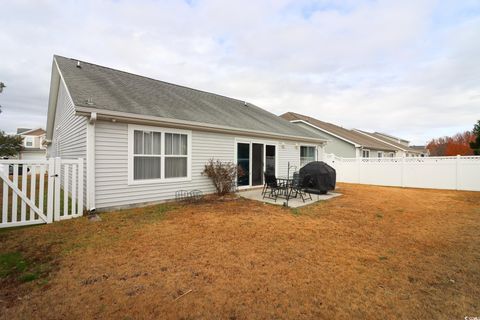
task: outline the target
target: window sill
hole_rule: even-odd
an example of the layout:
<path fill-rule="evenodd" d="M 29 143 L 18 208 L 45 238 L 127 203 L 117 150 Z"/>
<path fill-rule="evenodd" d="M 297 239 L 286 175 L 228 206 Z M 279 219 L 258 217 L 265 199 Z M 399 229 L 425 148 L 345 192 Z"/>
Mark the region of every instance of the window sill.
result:
<path fill-rule="evenodd" d="M 187 177 L 183 178 L 177 178 L 157 179 L 137 180 L 130 180 L 127 185 L 146 185 L 163 184 L 174 183 L 183 182 L 187 182 L 192 181 L 191 177 Z"/>

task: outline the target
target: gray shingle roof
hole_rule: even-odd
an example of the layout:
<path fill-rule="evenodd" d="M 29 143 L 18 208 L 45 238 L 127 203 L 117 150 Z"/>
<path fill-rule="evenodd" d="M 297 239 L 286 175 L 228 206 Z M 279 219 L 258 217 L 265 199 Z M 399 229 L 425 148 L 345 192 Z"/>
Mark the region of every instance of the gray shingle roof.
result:
<path fill-rule="evenodd" d="M 295 120 L 302 120 L 324 130 L 325 130 L 335 135 L 366 148 L 385 151 L 395 151 L 399 149 L 387 144 L 372 138 L 360 133 L 326 122 L 307 116 L 300 114 L 292 112 L 288 112 L 280 116 L 283 118 L 290 121 Z"/>
<path fill-rule="evenodd" d="M 202 123 L 239 129 L 259 131 L 290 136 L 298 136 L 318 139 L 318 136 L 250 103 L 246 105 L 244 101 L 185 87 L 81 61 L 81 68 L 76 67 L 78 60 L 55 56 L 59 68 L 74 102 L 77 107 L 86 107 L 104 110 L 121 112 Z M 87 100 L 91 100 L 92 104 L 88 104 Z"/>
<path fill-rule="evenodd" d="M 419 151 L 418 150 L 410 148 L 409 146 L 406 146 L 402 144 L 391 140 L 386 138 L 381 134 L 377 133 L 378 132 L 371 133 L 356 129 L 360 132 L 364 132 L 364 133 L 381 140 L 385 142 L 386 143 L 391 144 L 400 149 L 402 149 L 411 152 L 416 153 Z"/>

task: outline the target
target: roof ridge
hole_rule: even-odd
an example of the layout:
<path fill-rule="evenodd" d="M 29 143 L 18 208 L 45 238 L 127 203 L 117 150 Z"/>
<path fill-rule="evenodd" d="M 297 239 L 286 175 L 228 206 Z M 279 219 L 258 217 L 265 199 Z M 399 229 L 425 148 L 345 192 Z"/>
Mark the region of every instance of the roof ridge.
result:
<path fill-rule="evenodd" d="M 213 95 L 220 97 L 238 101 L 240 102 L 252 104 L 245 100 L 229 97 L 225 95 L 215 93 L 182 85 L 177 84 L 170 82 L 156 79 L 146 76 L 134 73 L 127 71 L 117 69 L 86 61 L 78 59 L 65 57 L 60 55 L 54 54 L 54 58 L 59 57 L 65 59 L 77 61 L 102 68 L 135 76 L 158 82 L 176 87 L 192 90 L 202 93 Z"/>
<path fill-rule="evenodd" d="M 345 130 L 352 131 L 352 129 L 349 129 L 339 125 L 329 122 L 328 122 L 315 118 L 305 115 L 293 112 L 286 112 L 292 114 L 306 118 L 308 120 L 312 120 L 320 122 L 325 124 L 332 125 L 334 126 Z"/>

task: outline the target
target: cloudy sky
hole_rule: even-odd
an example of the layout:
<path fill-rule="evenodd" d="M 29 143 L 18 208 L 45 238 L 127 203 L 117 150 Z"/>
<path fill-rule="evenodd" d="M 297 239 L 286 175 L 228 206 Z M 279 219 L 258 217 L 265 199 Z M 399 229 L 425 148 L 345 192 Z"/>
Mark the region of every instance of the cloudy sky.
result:
<path fill-rule="evenodd" d="M 480 1 L 363 1 L 359 0 L 333 1 L 226 1 L 222 0 L 134 1 L 32 1 L 0 1 L 0 78 L 7 86 L 0 95 L 0 129 L 11 133 L 17 127 L 45 127 L 52 56 L 56 54 L 87 61 L 252 102 L 276 114 L 294 111 L 347 127 L 386 132 L 409 139 L 416 144 L 424 143 L 431 138 L 471 129 L 480 116 Z"/>

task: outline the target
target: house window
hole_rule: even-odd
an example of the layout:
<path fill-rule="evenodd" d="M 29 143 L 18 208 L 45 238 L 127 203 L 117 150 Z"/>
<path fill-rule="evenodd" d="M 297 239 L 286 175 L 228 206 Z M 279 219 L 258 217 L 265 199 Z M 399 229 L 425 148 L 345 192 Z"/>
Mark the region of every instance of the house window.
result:
<path fill-rule="evenodd" d="M 134 180 L 159 179 L 161 178 L 162 157 L 161 152 L 161 132 L 134 130 L 134 165 L 133 176 Z"/>
<path fill-rule="evenodd" d="M 314 161 L 315 161 L 315 154 L 316 148 L 313 146 L 301 146 L 300 149 L 300 167 L 302 167 L 308 163 Z"/>
<path fill-rule="evenodd" d="M 165 178 L 170 178 L 187 177 L 187 164 L 188 160 L 187 147 L 188 146 L 186 134 L 181 134 L 165 133 Z"/>
<path fill-rule="evenodd" d="M 130 152 L 129 161 L 129 179 L 130 183 L 155 182 L 182 180 L 190 178 L 190 164 L 191 160 L 190 143 L 191 132 L 170 129 L 166 129 L 151 127 L 144 127 L 133 125 L 129 125 L 129 148 Z"/>
<path fill-rule="evenodd" d="M 383 152 L 377 152 L 377 156 L 378 158 L 382 158 L 383 156 Z"/>
<path fill-rule="evenodd" d="M 25 140 L 25 146 L 28 147 L 33 147 L 33 138 L 31 137 L 26 137 Z"/>
<path fill-rule="evenodd" d="M 362 157 L 365 158 L 369 158 L 370 156 L 370 150 L 364 149 L 362 153 Z"/>

